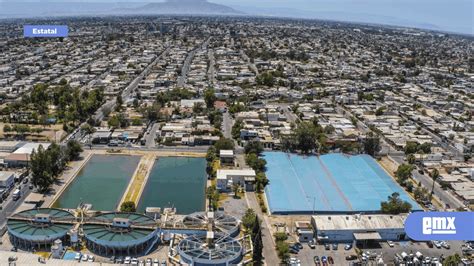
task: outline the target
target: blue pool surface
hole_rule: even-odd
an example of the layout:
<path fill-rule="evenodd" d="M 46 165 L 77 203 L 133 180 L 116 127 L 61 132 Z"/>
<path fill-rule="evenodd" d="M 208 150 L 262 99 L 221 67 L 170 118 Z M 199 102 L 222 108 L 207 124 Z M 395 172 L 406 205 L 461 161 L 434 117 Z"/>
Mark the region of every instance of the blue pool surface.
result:
<path fill-rule="evenodd" d="M 392 179 L 370 155 L 357 155 L 353 156 L 337 153 L 318 156 L 305 156 L 280 152 L 264 152 L 263 157 L 267 162 L 267 168 L 266 175 L 270 182 L 265 191 L 270 211 L 275 214 L 310 213 L 314 211 L 318 213 L 350 213 L 363 212 L 374 213 L 380 211 L 380 203 L 387 200 L 388 196 L 395 192 L 399 193 L 401 199 L 409 202 L 414 210 L 421 210 L 420 206 Z"/>

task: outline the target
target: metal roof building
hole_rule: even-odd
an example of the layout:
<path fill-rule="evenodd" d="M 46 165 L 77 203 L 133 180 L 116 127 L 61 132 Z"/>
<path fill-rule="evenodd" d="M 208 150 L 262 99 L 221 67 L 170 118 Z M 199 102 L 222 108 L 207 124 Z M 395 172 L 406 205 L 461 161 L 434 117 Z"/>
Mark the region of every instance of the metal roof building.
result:
<path fill-rule="evenodd" d="M 402 240 L 406 238 L 404 227 L 405 220 L 408 215 L 389 215 L 385 214 L 365 215 L 355 214 L 357 215 L 316 215 L 311 217 L 311 222 L 317 239 L 324 241 L 326 240 L 332 242 L 347 242 L 373 240 L 377 241 L 382 240 Z"/>

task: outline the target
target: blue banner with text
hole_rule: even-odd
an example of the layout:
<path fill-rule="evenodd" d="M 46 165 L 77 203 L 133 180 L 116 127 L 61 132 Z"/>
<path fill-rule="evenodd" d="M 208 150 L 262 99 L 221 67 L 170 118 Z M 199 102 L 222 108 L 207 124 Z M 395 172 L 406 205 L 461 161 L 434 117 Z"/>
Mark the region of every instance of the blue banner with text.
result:
<path fill-rule="evenodd" d="M 67 37 L 68 35 L 68 26 L 64 25 L 24 25 L 24 37 L 28 37 L 32 38 L 37 37 Z"/>

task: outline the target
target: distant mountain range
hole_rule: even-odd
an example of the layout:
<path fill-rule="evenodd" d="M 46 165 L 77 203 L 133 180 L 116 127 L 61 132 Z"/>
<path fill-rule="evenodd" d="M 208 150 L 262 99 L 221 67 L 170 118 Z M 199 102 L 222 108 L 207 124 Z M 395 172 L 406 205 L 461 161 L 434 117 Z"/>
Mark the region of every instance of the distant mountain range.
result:
<path fill-rule="evenodd" d="M 38 17 L 61 16 L 88 15 L 133 15 L 144 14 L 148 15 L 173 14 L 179 14 L 188 15 L 192 14 L 201 15 L 241 15 L 245 13 L 233 8 L 219 4 L 211 3 L 206 0 L 168 0 L 164 2 L 157 3 L 135 2 L 82 2 L 75 0 L 78 2 L 55 2 L 51 1 L 29 2 L 22 1 L 14 2 L 9 1 L 5 2 L 0 2 L 0 18 Z"/>
<path fill-rule="evenodd" d="M 473 35 L 472 23 L 468 26 L 463 20 L 455 19 L 448 19 L 441 17 L 433 17 L 436 12 L 429 17 L 409 16 L 403 16 L 399 13 L 394 12 L 382 12 L 378 9 L 369 10 L 354 7 L 354 3 L 348 2 L 343 5 L 349 7 L 345 10 L 331 9 L 322 5 L 327 2 L 316 2 L 306 9 L 301 4 L 294 7 L 279 7 L 268 4 L 269 0 L 246 0 L 230 0 L 223 4 L 213 2 L 224 2 L 220 0 L 165 0 L 159 3 L 154 0 L 21 0 L 0 0 L 0 18 L 28 18 L 70 16 L 145 15 L 194 15 L 238 15 L 316 19 L 362 23 L 381 24 L 394 26 L 411 27 L 452 32 L 465 33 Z M 418 9 L 424 6 L 419 4 Z M 393 9 L 401 8 L 397 6 Z"/>
<path fill-rule="evenodd" d="M 128 14 L 132 13 L 145 14 L 204 14 L 227 15 L 234 15 L 243 14 L 243 12 L 239 11 L 227 6 L 219 4 L 211 3 L 205 0 L 167 0 L 166 2 L 160 3 L 151 3 L 141 7 L 116 10 L 115 11 L 119 12 L 123 11 Z"/>

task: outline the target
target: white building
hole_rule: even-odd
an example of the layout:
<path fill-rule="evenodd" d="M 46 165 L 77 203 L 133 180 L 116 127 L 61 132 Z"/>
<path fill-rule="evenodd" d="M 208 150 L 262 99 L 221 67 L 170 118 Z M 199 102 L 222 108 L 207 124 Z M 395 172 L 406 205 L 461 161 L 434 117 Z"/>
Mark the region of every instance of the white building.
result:
<path fill-rule="evenodd" d="M 355 215 L 322 215 L 312 216 L 311 221 L 316 236 L 319 241 L 338 242 L 348 242 L 359 241 L 363 243 L 370 241 L 405 240 L 407 237 L 404 228 L 404 223 L 407 215 L 388 215 L 384 214 L 370 215 L 363 215 L 357 214 Z"/>
<path fill-rule="evenodd" d="M 253 169 L 218 169 L 217 172 L 217 186 L 218 190 L 223 191 L 230 190 L 233 184 L 238 184 L 243 187 L 248 191 L 253 189 L 255 181 L 256 174 Z"/>
<path fill-rule="evenodd" d="M 12 187 L 13 187 L 14 183 L 15 172 L 11 171 L 0 171 L 0 188 L 3 189 L 8 189 Z"/>

